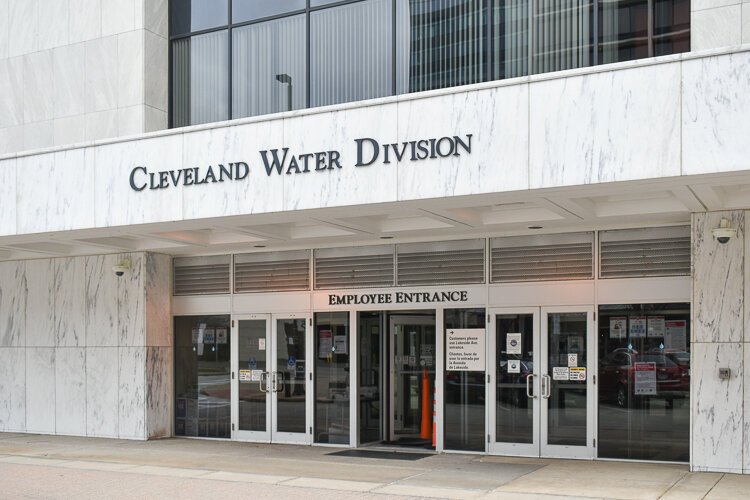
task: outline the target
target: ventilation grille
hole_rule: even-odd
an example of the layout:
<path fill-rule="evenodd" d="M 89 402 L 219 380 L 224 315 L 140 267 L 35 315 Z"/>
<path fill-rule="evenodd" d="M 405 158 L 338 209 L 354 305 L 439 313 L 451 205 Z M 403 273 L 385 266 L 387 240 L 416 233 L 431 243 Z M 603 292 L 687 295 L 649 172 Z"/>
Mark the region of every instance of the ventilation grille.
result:
<path fill-rule="evenodd" d="M 433 285 L 468 284 L 484 283 L 485 265 L 485 259 L 484 240 L 462 241 L 426 244 L 398 245 L 398 259 L 397 276 L 398 284 L 404 286 Z"/>
<path fill-rule="evenodd" d="M 309 271 L 310 260 L 308 251 L 295 251 L 291 252 L 278 252 L 236 255 L 234 263 L 234 289 L 236 293 L 290 291 L 309 290 L 310 286 Z"/>
<path fill-rule="evenodd" d="M 389 287 L 394 285 L 393 246 L 384 247 L 377 247 L 382 251 L 375 251 L 371 248 L 340 249 L 315 251 L 315 289 L 322 289 L 363 288 L 368 287 Z"/>
<path fill-rule="evenodd" d="M 226 294 L 230 292 L 230 256 L 218 256 L 216 257 L 200 257 L 174 258 L 174 295 L 194 295 L 217 294 Z"/>
<path fill-rule="evenodd" d="M 537 237 L 504 238 L 494 239 L 492 245 L 491 281 L 495 283 L 511 282 L 577 280 L 593 278 L 593 233 L 570 235 L 560 235 Z"/>
<path fill-rule="evenodd" d="M 613 231 L 601 233 L 600 256 L 600 278 L 618 278 L 690 275 L 691 257 L 691 248 L 690 227 L 686 227 Z"/>

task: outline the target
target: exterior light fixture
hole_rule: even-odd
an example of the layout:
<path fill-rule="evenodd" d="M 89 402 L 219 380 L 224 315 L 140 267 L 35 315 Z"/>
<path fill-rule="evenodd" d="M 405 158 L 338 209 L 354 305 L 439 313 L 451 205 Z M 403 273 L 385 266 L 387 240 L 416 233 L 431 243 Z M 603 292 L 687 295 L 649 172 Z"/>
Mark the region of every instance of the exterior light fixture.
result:
<path fill-rule="evenodd" d="M 712 230 L 713 237 L 721 244 L 725 244 L 732 238 L 736 236 L 737 232 L 737 228 L 732 228 L 729 220 L 723 217 L 720 221 L 719 227 Z"/>

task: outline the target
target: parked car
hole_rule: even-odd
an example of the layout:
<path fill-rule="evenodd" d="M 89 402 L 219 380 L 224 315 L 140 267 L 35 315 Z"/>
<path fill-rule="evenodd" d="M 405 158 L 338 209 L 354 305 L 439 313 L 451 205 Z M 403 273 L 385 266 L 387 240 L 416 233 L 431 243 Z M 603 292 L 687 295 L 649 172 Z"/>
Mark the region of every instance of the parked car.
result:
<path fill-rule="evenodd" d="M 685 365 L 676 363 L 665 353 L 653 353 L 641 354 L 631 349 L 617 349 L 602 359 L 599 370 L 600 390 L 600 397 L 609 396 L 621 407 L 629 407 L 631 401 L 635 396 L 635 363 L 654 363 L 656 368 L 656 395 L 647 397 L 663 398 L 667 402 L 668 408 L 672 406 L 674 400 L 688 397 L 690 377 L 689 364 Z"/>

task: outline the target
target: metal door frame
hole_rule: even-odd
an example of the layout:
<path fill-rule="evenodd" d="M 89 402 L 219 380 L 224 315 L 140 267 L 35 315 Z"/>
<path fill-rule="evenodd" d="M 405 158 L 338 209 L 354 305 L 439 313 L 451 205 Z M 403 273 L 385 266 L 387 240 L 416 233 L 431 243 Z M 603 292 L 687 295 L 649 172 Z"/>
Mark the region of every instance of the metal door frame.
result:
<path fill-rule="evenodd" d="M 512 307 L 508 308 L 488 308 L 489 317 L 487 339 L 487 393 L 486 397 L 487 405 L 487 425 L 489 440 L 487 448 L 487 453 L 511 456 L 539 457 L 541 453 L 540 438 L 541 417 L 540 400 L 540 372 L 541 340 L 540 327 L 541 307 Z M 497 334 L 496 315 L 525 315 L 530 313 L 533 318 L 533 354 L 532 361 L 534 369 L 526 391 L 534 395 L 530 400 L 533 404 L 533 436 L 532 443 L 516 443 L 496 442 L 497 396 L 496 386 L 497 380 Z"/>

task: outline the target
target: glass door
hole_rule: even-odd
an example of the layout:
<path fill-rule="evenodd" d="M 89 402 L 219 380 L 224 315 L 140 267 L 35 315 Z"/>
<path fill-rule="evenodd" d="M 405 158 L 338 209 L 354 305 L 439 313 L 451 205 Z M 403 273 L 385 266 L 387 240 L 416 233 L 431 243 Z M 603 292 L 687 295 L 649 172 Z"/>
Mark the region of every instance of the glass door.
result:
<path fill-rule="evenodd" d="M 539 437 L 540 420 L 539 333 L 539 321 L 540 309 L 536 308 L 496 309 L 492 311 L 488 338 L 489 366 L 495 368 L 488 370 L 490 389 L 488 394 L 490 417 L 490 434 L 489 453 L 522 456 L 540 456 Z"/>
<path fill-rule="evenodd" d="M 232 327 L 232 396 L 233 406 L 232 417 L 233 426 L 232 439 L 258 442 L 309 443 L 308 373 L 309 345 L 307 338 L 307 318 L 303 315 L 257 315 L 235 316 Z"/>
<path fill-rule="evenodd" d="M 593 307 L 573 307 L 537 308 L 492 309 L 488 347 L 489 371 L 489 452 L 508 455 L 572 458 L 594 458 L 593 437 L 594 408 L 593 376 L 595 355 L 593 337 Z"/>
<path fill-rule="evenodd" d="M 541 413 L 541 456 L 549 457 L 594 458 L 594 453 L 594 399 L 593 378 L 596 356 L 593 338 L 593 308 L 572 307 L 568 308 L 542 308 L 540 381 Z"/>

